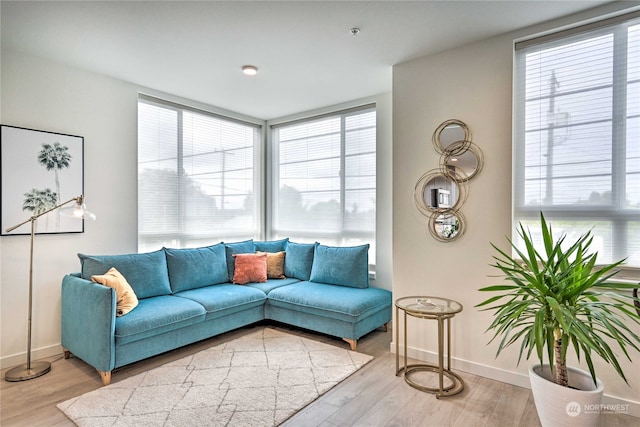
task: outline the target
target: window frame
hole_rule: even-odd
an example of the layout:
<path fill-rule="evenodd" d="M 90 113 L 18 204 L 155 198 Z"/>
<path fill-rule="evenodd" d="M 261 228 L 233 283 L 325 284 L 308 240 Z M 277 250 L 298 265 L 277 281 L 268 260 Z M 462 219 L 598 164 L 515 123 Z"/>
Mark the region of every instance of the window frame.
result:
<path fill-rule="evenodd" d="M 574 220 L 579 212 L 578 221 L 594 221 L 603 220 L 610 223 L 612 230 L 612 257 L 614 261 L 626 257 L 633 248 L 629 248 L 629 223 L 640 221 L 640 209 L 625 208 L 626 184 L 626 148 L 631 141 L 627 141 L 626 121 L 633 118 L 627 115 L 627 97 L 628 87 L 631 82 L 627 77 L 627 39 L 628 27 L 639 25 L 640 11 L 617 16 L 515 43 L 514 56 L 514 122 L 513 155 L 513 192 L 512 197 L 513 241 L 518 243 L 517 226 L 519 221 L 538 221 L 541 209 L 548 221 Z M 525 62 L 527 52 L 540 48 L 546 49 L 596 37 L 604 34 L 613 34 L 613 61 L 611 115 L 611 146 L 611 203 L 604 205 L 548 205 L 543 202 L 533 205 L 525 203 L 525 179 L 526 103 L 531 100 L 526 98 Z M 637 270 L 640 266 L 634 264 L 624 266 L 624 270 Z M 540 99 L 552 97 L 542 95 Z M 549 125 L 549 129 L 553 130 L 555 126 Z"/>
<path fill-rule="evenodd" d="M 264 219 L 264 191 L 262 183 L 263 170 L 265 123 L 257 119 L 235 116 L 228 112 L 219 112 L 209 108 L 191 105 L 186 102 L 174 101 L 143 93 L 138 93 L 137 104 L 143 103 L 173 111 L 177 114 L 176 122 L 177 126 L 176 166 L 177 170 L 182 170 L 185 155 L 182 149 L 184 141 L 183 136 L 183 114 L 187 112 L 202 115 L 219 120 L 240 124 L 255 129 L 257 133 L 253 147 L 254 152 L 253 179 L 253 187 L 258 193 L 254 199 L 256 204 L 254 208 L 254 232 L 250 236 L 243 232 L 241 236 L 234 236 L 216 232 L 210 234 L 191 237 L 184 230 L 184 222 L 179 227 L 179 231 L 156 234 L 157 239 L 161 240 L 179 242 L 190 241 L 195 243 L 186 244 L 180 243 L 171 246 L 176 247 L 191 247 L 219 243 L 223 237 L 242 239 L 247 238 L 259 238 L 262 234 Z M 180 191 L 178 203 L 179 221 L 183 222 L 185 209 L 189 209 L 184 202 L 185 195 Z M 153 239 L 146 240 L 141 238 L 141 228 L 139 223 L 137 229 L 138 251 L 153 250 L 144 246 L 145 242 Z M 140 195 L 138 195 L 138 217 L 140 217 Z M 177 184 L 181 182 L 183 175 L 179 174 L 176 180 Z M 139 176 L 140 170 L 138 165 L 138 190 L 140 185 Z M 140 135 L 138 135 L 137 145 L 139 150 L 139 142 Z M 152 243 L 145 243 L 151 247 L 155 247 Z M 140 127 L 140 117 L 136 125 Z"/>
<path fill-rule="evenodd" d="M 378 125 L 377 118 L 377 107 L 376 102 L 366 102 L 355 105 L 338 108 L 301 117 L 294 117 L 273 122 L 268 122 L 268 162 L 270 170 L 268 174 L 267 209 L 267 237 L 273 238 L 291 234 L 297 238 L 295 230 L 276 229 L 275 225 L 276 207 L 274 202 L 276 197 L 275 191 L 279 181 L 279 166 L 279 152 L 274 136 L 275 129 L 307 122 L 312 122 L 332 117 L 340 117 L 340 170 L 344 172 L 346 159 L 350 156 L 346 154 L 345 123 L 348 117 L 373 111 L 376 115 L 375 127 L 376 131 L 376 146 L 373 154 L 377 155 L 377 129 Z M 351 230 L 345 230 L 345 200 L 348 190 L 345 185 L 346 173 L 340 173 L 340 180 L 340 220 L 341 226 L 339 231 L 327 232 L 319 230 L 306 230 L 303 238 L 299 238 L 299 241 L 322 241 L 322 239 L 333 239 L 342 240 L 355 239 L 370 240 L 372 249 L 375 248 L 376 236 L 375 224 L 373 232 Z M 377 181 L 374 188 L 377 194 Z M 375 165 L 377 176 L 377 159 Z M 371 256 L 371 262 L 376 257 Z"/>

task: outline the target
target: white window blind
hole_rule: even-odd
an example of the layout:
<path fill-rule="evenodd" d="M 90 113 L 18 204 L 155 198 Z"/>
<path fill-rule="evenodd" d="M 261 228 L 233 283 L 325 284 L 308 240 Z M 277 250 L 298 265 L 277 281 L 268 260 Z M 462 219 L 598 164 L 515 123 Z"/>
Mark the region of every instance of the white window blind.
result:
<path fill-rule="evenodd" d="M 369 259 L 374 264 L 375 248 L 376 199 L 376 113 L 374 105 L 274 126 L 272 133 L 272 171 L 273 175 L 271 235 L 275 238 L 289 237 L 294 241 L 317 241 L 329 245 L 354 245 L 367 243 L 371 245 Z"/>
<path fill-rule="evenodd" d="M 622 19 L 600 23 L 516 45 L 514 171 L 514 224 L 521 222 L 535 234 L 540 210 L 553 226 L 556 234 L 567 233 L 569 242 L 592 228 L 599 262 L 606 263 L 627 257 L 627 267 L 640 267 L 640 20 L 637 13 Z"/>
<path fill-rule="evenodd" d="M 217 243 L 222 240 L 235 241 L 260 235 L 260 212 L 255 196 L 260 194 L 258 162 L 261 128 L 257 125 L 215 115 L 147 97 L 141 95 L 138 104 L 138 243 L 140 252 L 166 247 L 193 247 Z"/>

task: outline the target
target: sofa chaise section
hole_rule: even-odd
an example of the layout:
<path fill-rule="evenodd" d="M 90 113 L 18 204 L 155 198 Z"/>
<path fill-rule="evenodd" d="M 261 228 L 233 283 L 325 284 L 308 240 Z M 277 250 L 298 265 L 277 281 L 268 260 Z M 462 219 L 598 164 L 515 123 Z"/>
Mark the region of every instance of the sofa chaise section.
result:
<path fill-rule="evenodd" d="M 277 288 L 268 293 L 265 317 L 274 320 L 291 325 L 342 338 L 349 343 L 352 350 L 356 350 L 357 340 L 368 333 L 383 325 L 386 327 L 391 318 L 391 293 L 386 290 L 372 287 L 364 288 L 356 288 L 329 284 L 304 281 L 291 286 Z"/>

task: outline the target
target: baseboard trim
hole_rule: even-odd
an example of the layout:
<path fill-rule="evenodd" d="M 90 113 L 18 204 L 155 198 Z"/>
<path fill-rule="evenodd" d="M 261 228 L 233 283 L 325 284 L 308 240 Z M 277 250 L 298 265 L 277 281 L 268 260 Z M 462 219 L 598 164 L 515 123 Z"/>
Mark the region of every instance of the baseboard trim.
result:
<path fill-rule="evenodd" d="M 61 345 L 58 344 L 31 350 L 31 357 L 32 362 L 38 360 L 59 355 L 61 355 L 63 351 Z M 25 352 L 0 358 L 0 369 L 10 368 L 18 365 L 26 363 L 27 355 L 26 350 Z"/>
<path fill-rule="evenodd" d="M 531 388 L 528 375 L 493 367 L 486 365 L 458 358 L 451 357 L 452 369 L 464 372 L 513 385 L 529 389 Z M 609 395 L 605 393 L 602 403 L 605 407 L 604 410 L 609 410 L 618 411 L 635 417 L 640 418 L 640 402 L 635 401 L 615 396 Z M 438 364 L 438 355 L 434 352 L 416 348 L 409 346 L 407 352 L 407 356 L 431 364 Z M 390 344 L 390 352 L 395 355 L 395 341 Z M 611 406 L 609 409 L 605 406 Z"/>

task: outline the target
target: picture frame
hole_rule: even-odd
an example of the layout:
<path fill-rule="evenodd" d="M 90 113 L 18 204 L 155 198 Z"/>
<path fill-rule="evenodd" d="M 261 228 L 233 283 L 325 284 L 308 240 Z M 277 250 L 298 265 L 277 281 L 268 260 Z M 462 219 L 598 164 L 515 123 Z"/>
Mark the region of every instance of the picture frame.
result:
<path fill-rule="evenodd" d="M 0 125 L 0 215 L 1 235 L 30 235 L 30 222 L 7 233 L 7 229 L 72 198 L 84 195 L 84 138 L 79 136 L 6 125 Z M 84 221 L 60 216 L 57 210 L 41 216 L 35 223 L 35 234 L 84 233 Z"/>

